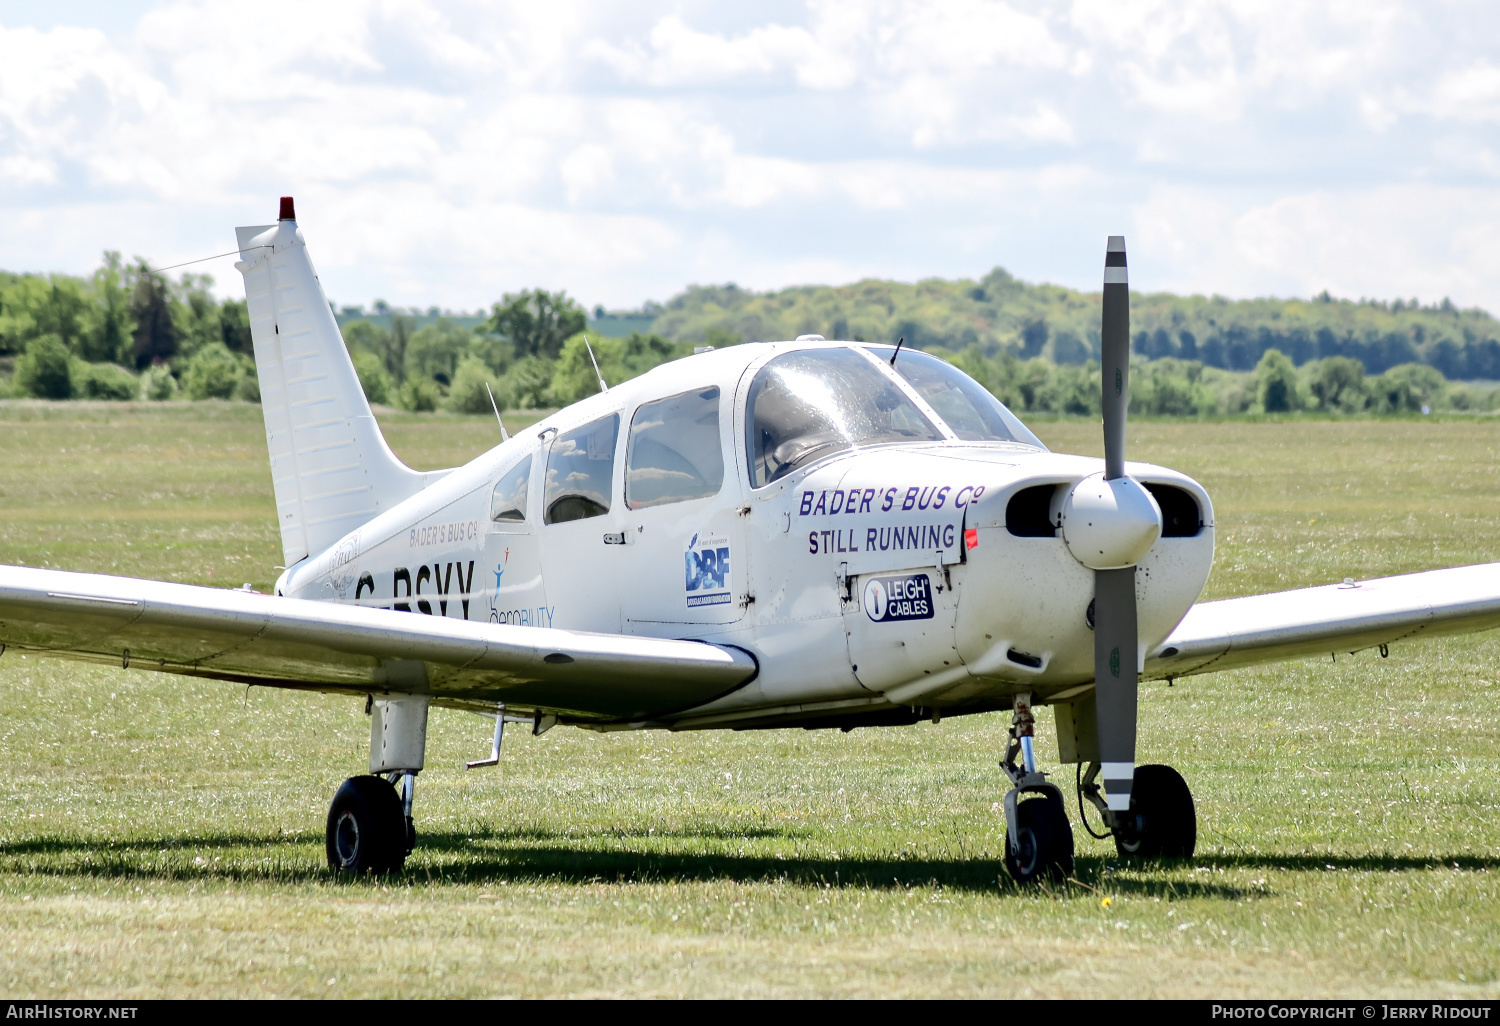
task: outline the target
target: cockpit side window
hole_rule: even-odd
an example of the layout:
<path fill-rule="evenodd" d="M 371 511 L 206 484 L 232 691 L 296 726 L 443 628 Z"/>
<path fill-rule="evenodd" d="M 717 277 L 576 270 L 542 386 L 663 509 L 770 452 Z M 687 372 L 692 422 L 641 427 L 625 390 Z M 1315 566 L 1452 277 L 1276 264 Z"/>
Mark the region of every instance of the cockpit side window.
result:
<path fill-rule="evenodd" d="M 633 416 L 629 435 L 625 476 L 625 503 L 631 510 L 716 495 L 723 484 L 724 467 L 719 428 L 720 388 L 711 386 L 642 405 Z"/>
<path fill-rule="evenodd" d="M 497 522 L 522 522 L 526 520 L 529 483 L 533 457 L 527 456 L 523 461 L 501 478 L 492 493 L 491 520 Z"/>
<path fill-rule="evenodd" d="M 789 352 L 773 359 L 758 372 L 749 389 L 746 411 L 746 445 L 751 486 L 759 488 L 829 455 L 855 447 L 894 442 L 942 440 L 941 432 L 901 390 L 862 354 L 847 347 Z"/>
<path fill-rule="evenodd" d="M 620 419 L 618 414 L 612 414 L 572 431 L 559 435 L 552 444 L 548 457 L 544 499 L 545 523 L 550 524 L 590 518 L 607 514 L 611 506 L 614 457 Z"/>
<path fill-rule="evenodd" d="M 1046 449 L 1043 443 L 991 393 L 971 377 L 952 364 L 917 350 L 902 349 L 896 357 L 894 368 L 918 393 L 960 439 L 975 441 L 1011 441 Z M 867 347 L 877 356 L 888 360 L 894 352 L 893 347 Z"/>

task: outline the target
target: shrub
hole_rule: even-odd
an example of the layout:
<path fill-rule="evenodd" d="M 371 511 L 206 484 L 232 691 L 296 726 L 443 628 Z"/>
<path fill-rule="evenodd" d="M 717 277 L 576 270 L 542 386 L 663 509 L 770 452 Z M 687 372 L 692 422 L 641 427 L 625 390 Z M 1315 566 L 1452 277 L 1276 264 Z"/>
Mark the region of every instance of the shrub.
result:
<path fill-rule="evenodd" d="M 484 361 L 474 356 L 464 357 L 457 367 L 445 405 L 448 410 L 458 413 L 476 414 L 492 412 L 492 408 L 489 389 L 493 388 L 490 380 L 493 376 Z M 496 396 L 497 405 L 500 399 Z"/>
<path fill-rule="evenodd" d="M 241 354 L 242 371 L 239 383 L 236 387 L 233 397 L 238 400 L 258 404 L 261 398 L 258 374 L 253 358 Z"/>
<path fill-rule="evenodd" d="M 553 375 L 552 362 L 537 356 L 526 356 L 513 363 L 502 380 L 501 396 L 503 406 L 519 408 L 535 408 L 548 406 L 553 402 L 550 386 Z"/>
<path fill-rule="evenodd" d="M 1391 368 L 1371 383 L 1370 390 L 1379 411 L 1389 413 L 1418 412 L 1425 406 L 1430 408 L 1439 404 L 1446 387 L 1446 381 L 1442 374 L 1434 368 L 1422 364 L 1406 363 Z"/>
<path fill-rule="evenodd" d="M 1331 357 L 1310 362 L 1302 368 L 1308 383 L 1308 390 L 1320 410 L 1333 410 L 1358 411 L 1365 407 L 1367 399 L 1364 368 L 1360 361 L 1346 357 Z"/>
<path fill-rule="evenodd" d="M 1264 353 L 1256 368 L 1257 395 L 1262 409 L 1268 413 L 1291 412 L 1302 408 L 1297 371 L 1291 360 L 1279 350 L 1272 348 Z"/>
<path fill-rule="evenodd" d="M 140 394 L 142 398 L 151 401 L 169 401 L 178 395 L 178 382 L 166 364 L 156 364 L 146 369 L 142 374 L 140 380 Z"/>
<path fill-rule="evenodd" d="M 183 387 L 190 399 L 199 400 L 214 398 L 227 400 L 233 396 L 243 374 L 243 368 L 239 359 L 219 341 L 204 346 L 190 358 L 183 374 Z"/>
<path fill-rule="evenodd" d="M 88 363 L 80 361 L 73 365 L 74 394 L 79 398 L 127 401 L 135 399 L 139 389 L 139 382 L 135 375 L 125 368 L 111 363 Z"/>
<path fill-rule="evenodd" d="M 596 394 L 600 391 L 599 376 L 603 375 L 607 384 L 612 381 L 617 384 L 631 376 L 623 365 L 624 345 L 622 340 L 579 333 L 565 342 L 555 364 L 550 383 L 550 390 L 555 402 L 572 403 Z M 593 352 L 593 360 L 589 354 L 590 346 Z M 599 365 L 596 373 L 595 359 Z"/>
<path fill-rule="evenodd" d="M 427 377 L 447 385 L 452 383 L 459 361 L 470 353 L 475 337 L 473 333 L 457 326 L 447 318 L 439 318 L 436 322 L 414 333 L 407 344 L 404 355 L 406 377 Z"/>
<path fill-rule="evenodd" d="M 390 375 L 387 371 L 381 358 L 375 353 L 366 349 L 351 350 L 352 361 L 362 389 L 368 402 L 389 405 L 392 401 L 394 386 Z"/>
<path fill-rule="evenodd" d="M 431 412 L 436 410 L 443 396 L 436 383 L 430 379 L 412 377 L 400 388 L 399 401 L 401 408 L 413 412 Z"/>
<path fill-rule="evenodd" d="M 68 399 L 73 395 L 72 360 L 70 352 L 58 336 L 48 333 L 33 339 L 28 343 L 24 354 L 16 361 L 15 386 L 18 393 L 46 399 Z"/>

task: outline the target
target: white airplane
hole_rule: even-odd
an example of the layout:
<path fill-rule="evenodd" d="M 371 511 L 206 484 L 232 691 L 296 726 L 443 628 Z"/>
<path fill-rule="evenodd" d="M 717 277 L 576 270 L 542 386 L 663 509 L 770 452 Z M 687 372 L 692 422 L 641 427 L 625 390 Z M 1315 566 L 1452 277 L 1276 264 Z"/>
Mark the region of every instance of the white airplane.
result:
<path fill-rule="evenodd" d="M 1009 709 L 1006 864 L 1020 882 L 1072 872 L 1073 841 L 1062 790 L 1037 768 L 1032 746 L 1036 707 L 1053 706 L 1061 761 L 1074 764 L 1080 817 L 1091 804 L 1123 856 L 1182 857 L 1195 851 L 1197 820 L 1187 783 L 1169 766 L 1136 764 L 1137 680 L 1168 678 L 1500 625 L 1500 563 L 1197 604 L 1214 556 L 1214 513 L 1207 492 L 1183 473 L 1124 460 L 1129 361 L 1128 290 L 1123 238 L 1108 239 L 1103 291 L 1104 460 L 1052 453 L 1004 406 L 958 369 L 916 350 L 804 336 L 789 342 L 746 344 L 677 360 L 557 412 L 460 468 L 421 474 L 402 465 L 382 440 L 311 262 L 289 198 L 277 224 L 237 229 L 286 566 L 271 595 L 56 570 L 0 566 L 0 644 L 14 650 L 250 684 L 359 695 L 372 719 L 368 774 L 347 779 L 334 795 L 326 825 L 327 862 L 337 873 L 397 872 L 416 841 L 411 815 L 431 705 L 488 713 L 496 722 L 488 765 L 498 761 L 505 722 L 525 722 L 538 734 L 559 723 L 600 731 L 863 727 Z"/>

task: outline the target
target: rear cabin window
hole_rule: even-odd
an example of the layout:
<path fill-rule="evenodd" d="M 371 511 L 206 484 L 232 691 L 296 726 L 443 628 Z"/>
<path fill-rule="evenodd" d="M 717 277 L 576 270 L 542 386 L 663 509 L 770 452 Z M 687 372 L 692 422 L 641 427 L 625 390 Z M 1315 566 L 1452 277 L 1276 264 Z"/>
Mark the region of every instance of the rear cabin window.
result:
<path fill-rule="evenodd" d="M 526 518 L 528 491 L 533 458 L 528 456 L 520 464 L 504 475 L 495 488 L 492 496 L 491 517 L 494 522 L 524 522 Z"/>
<path fill-rule="evenodd" d="M 613 414 L 585 426 L 560 435 L 553 441 L 548 458 L 544 502 L 546 523 L 550 524 L 590 518 L 606 514 L 610 510 L 614 457 L 620 419 L 618 414 Z"/>
<path fill-rule="evenodd" d="M 897 385 L 863 354 L 847 347 L 789 352 L 770 361 L 757 374 L 749 389 L 746 416 L 746 438 L 751 486 L 762 487 L 827 456 L 856 447 L 895 442 L 942 440 L 942 434 Z"/>
<path fill-rule="evenodd" d="M 719 387 L 691 391 L 640 406 L 632 420 L 628 444 L 625 478 L 626 506 L 636 509 L 711 496 L 719 492 L 723 484 L 724 466 L 719 429 Z"/>

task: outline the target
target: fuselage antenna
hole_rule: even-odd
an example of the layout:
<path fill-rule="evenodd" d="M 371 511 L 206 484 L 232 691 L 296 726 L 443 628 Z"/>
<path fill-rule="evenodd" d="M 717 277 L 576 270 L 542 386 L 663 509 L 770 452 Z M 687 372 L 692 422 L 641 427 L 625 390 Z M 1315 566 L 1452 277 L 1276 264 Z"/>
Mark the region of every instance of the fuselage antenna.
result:
<path fill-rule="evenodd" d="M 590 344 L 585 335 L 585 344 L 587 349 L 600 386 L 601 392 L 607 392 L 608 387 L 601 374 Z"/>
<path fill-rule="evenodd" d="M 904 335 L 898 339 L 897 346 L 890 360 L 890 365 L 894 368 L 897 356 L 898 356 L 904 342 Z"/>
<path fill-rule="evenodd" d="M 498 405 L 491 390 L 488 382 L 486 381 L 486 388 L 500 428 L 503 442 L 509 441 L 509 437 L 498 409 Z"/>

